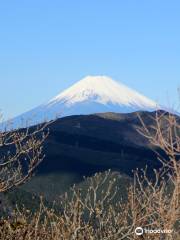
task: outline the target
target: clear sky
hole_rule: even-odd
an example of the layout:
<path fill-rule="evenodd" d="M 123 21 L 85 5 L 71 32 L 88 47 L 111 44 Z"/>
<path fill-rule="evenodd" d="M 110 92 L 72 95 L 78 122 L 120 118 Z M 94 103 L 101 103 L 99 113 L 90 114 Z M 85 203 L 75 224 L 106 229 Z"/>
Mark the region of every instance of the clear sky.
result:
<path fill-rule="evenodd" d="M 4 0 L 0 4 L 0 107 L 6 117 L 11 117 L 30 109 L 48 100 L 86 75 L 107 75 L 126 84 L 147 96 L 163 104 L 168 102 L 177 104 L 177 89 L 180 85 L 180 0 L 87 0 Z"/>

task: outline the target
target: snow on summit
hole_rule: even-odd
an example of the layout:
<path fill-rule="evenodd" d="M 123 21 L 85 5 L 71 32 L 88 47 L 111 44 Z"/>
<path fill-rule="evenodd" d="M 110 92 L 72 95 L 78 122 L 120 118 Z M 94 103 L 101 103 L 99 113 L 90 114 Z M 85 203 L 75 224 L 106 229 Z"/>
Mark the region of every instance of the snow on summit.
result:
<path fill-rule="evenodd" d="M 34 125 L 49 120 L 56 119 L 57 117 L 61 117 L 73 115 L 90 114 L 106 112 L 110 112 L 129 113 L 135 111 L 145 110 L 146 111 L 152 111 L 157 109 L 157 104 L 153 101 L 142 95 L 136 91 L 131 89 L 123 84 L 115 81 L 109 77 L 103 76 L 87 76 L 66 90 L 62 92 L 45 104 L 43 104 L 13 119 L 13 128 L 25 127 L 28 125 Z"/>
<path fill-rule="evenodd" d="M 137 106 L 147 108 L 147 109 L 156 107 L 156 103 L 152 101 L 135 91 L 129 88 L 122 84 L 115 81 L 108 77 L 104 76 L 89 76 L 84 78 L 74 85 L 68 89 L 61 93 L 48 103 L 55 103 L 62 100 L 67 101 L 66 104 L 68 105 L 72 105 L 79 102 L 88 101 L 95 101 L 99 103 L 106 104 L 110 103 L 120 105 L 133 106 Z"/>

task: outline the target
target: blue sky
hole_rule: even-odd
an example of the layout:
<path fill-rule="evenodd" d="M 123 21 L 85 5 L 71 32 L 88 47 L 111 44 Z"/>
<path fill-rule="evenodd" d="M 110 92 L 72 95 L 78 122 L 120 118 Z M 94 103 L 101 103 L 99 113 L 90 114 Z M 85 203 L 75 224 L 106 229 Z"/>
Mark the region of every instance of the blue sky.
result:
<path fill-rule="evenodd" d="M 33 0 L 29 1 L 23 0 L 8 0 L 0 2 L 0 84 L 1 88 L 0 101 L 0 107 L 4 113 L 5 117 L 11 117 L 30 109 L 48 100 L 59 92 L 87 75 L 107 75 L 126 84 L 147 96 L 164 104 L 168 102 L 177 104 L 177 89 L 180 83 L 180 0 L 153 0 L 149 1 L 141 0 L 78 0 L 74 1 L 50 0 Z"/>

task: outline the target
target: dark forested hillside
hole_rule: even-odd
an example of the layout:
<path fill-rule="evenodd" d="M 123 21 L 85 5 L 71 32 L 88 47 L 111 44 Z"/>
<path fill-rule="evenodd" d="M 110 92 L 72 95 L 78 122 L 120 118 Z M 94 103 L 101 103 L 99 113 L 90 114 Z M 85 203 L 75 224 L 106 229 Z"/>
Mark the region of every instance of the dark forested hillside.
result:
<path fill-rule="evenodd" d="M 109 113 L 102 114 L 74 116 L 58 119 L 50 125 L 50 133 L 48 138 L 45 143 L 45 151 L 46 157 L 37 170 L 34 178 L 29 182 L 23 186 L 24 189 L 32 192 L 44 194 L 46 197 L 51 198 L 60 194 L 66 190 L 75 183 L 81 183 L 83 180 L 83 176 L 90 176 L 97 172 L 101 172 L 111 168 L 114 171 L 119 171 L 120 173 L 132 176 L 132 169 L 141 168 L 145 167 L 147 165 L 150 170 L 159 166 L 155 155 L 150 148 L 148 141 L 138 133 L 137 128 L 141 126 L 141 124 L 137 114 L 140 114 L 146 124 L 152 124 L 152 117 L 155 113 L 142 112 L 140 113 L 123 114 Z"/>
<path fill-rule="evenodd" d="M 91 176 L 97 172 L 103 172 L 108 169 L 110 169 L 114 172 L 118 172 L 122 175 L 121 185 L 123 181 L 123 176 L 132 176 L 132 169 L 148 167 L 150 174 L 152 169 L 159 167 L 159 163 L 156 158 L 156 156 L 153 152 L 149 143 L 137 130 L 141 125 L 138 115 L 142 117 L 143 121 L 148 125 L 153 124 L 153 117 L 155 116 L 155 112 L 151 113 L 147 112 L 134 113 L 126 114 L 109 113 L 89 115 L 74 116 L 58 119 L 49 126 L 50 133 L 44 144 L 45 158 L 36 170 L 35 175 L 31 180 L 21 187 L 23 191 L 20 193 L 26 192 L 25 197 L 28 200 L 27 193 L 42 195 L 48 200 L 53 200 L 66 191 L 75 183 L 81 186 L 84 186 L 84 176 Z M 11 195 L 10 199 L 13 200 L 14 197 L 16 200 L 18 195 L 15 190 Z"/>

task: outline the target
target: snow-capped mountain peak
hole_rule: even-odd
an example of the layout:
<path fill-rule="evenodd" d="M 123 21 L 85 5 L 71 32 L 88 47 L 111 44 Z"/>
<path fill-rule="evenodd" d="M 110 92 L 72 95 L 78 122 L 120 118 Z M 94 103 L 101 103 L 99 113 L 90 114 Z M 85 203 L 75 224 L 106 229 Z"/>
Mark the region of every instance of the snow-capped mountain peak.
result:
<path fill-rule="evenodd" d="M 154 108 L 156 107 L 156 103 L 124 85 L 113 80 L 109 77 L 103 76 L 87 76 L 71 87 L 58 95 L 54 99 L 50 100 L 48 104 L 54 104 L 58 102 L 64 101 L 67 106 L 71 106 L 77 103 L 87 101 L 94 101 L 103 104 L 113 104 L 131 106 L 135 105 L 140 107 L 144 107 L 148 109 Z"/>
<path fill-rule="evenodd" d="M 39 106 L 13 119 L 12 120 L 13 124 L 13 128 L 25 127 L 27 126 L 33 125 L 54 119 L 58 117 L 61 117 L 73 115 L 90 114 L 106 112 L 112 112 L 127 113 L 135 111 L 143 110 L 148 111 L 152 111 L 157 109 L 157 104 L 153 101 L 144 96 L 137 92 L 120 83 L 113 80 L 109 77 L 103 76 L 87 76 L 46 103 Z"/>

